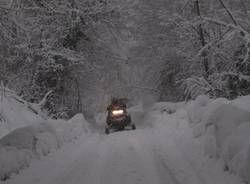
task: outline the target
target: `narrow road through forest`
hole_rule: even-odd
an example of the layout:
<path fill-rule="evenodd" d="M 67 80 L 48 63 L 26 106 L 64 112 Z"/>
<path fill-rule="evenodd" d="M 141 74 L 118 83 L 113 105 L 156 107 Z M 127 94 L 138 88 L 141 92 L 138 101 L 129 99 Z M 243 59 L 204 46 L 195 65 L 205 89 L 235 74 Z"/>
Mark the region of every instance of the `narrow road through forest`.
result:
<path fill-rule="evenodd" d="M 235 182 L 226 174 L 223 182 L 208 173 L 207 177 L 196 168 L 189 159 L 185 151 L 178 142 L 171 129 L 166 127 L 169 131 L 164 131 L 162 127 L 148 126 L 143 127 L 142 124 L 136 131 L 130 131 L 116 132 L 109 135 L 101 133 L 95 133 L 80 138 L 76 141 L 65 146 L 61 149 L 38 161 L 33 161 L 30 167 L 15 176 L 11 180 L 4 182 L 7 184 L 85 184 L 173 184 L 220 184 L 224 183 L 231 184 Z"/>

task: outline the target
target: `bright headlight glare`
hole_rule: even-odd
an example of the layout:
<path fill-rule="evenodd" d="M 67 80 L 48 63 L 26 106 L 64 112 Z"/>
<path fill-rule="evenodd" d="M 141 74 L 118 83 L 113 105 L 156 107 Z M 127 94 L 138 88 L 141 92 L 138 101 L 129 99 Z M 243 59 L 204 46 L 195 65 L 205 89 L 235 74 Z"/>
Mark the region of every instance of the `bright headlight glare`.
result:
<path fill-rule="evenodd" d="M 122 110 L 113 110 L 112 113 L 114 115 L 120 115 L 124 113 L 124 111 Z"/>

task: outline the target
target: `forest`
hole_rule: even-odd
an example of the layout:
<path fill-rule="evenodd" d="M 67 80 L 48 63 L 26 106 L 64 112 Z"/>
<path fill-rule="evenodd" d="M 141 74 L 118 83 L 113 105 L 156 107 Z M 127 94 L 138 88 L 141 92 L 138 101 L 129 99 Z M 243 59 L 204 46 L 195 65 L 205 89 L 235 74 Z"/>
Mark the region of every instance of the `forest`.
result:
<path fill-rule="evenodd" d="M 250 93 L 250 2 L 242 0 L 174 0 L 61 0 L 3 0 L 0 4 L 0 77 L 1 85 L 16 91 L 19 96 L 30 102 L 39 102 L 47 93 L 51 91 L 43 108 L 52 117 L 59 117 L 68 118 L 78 112 L 83 112 L 89 119 L 96 113 L 104 110 L 112 97 L 116 96 L 129 98 L 131 105 L 156 101 L 178 101 L 194 99 L 199 95 L 204 94 L 208 95 L 212 98 L 223 97 L 230 99 Z"/>

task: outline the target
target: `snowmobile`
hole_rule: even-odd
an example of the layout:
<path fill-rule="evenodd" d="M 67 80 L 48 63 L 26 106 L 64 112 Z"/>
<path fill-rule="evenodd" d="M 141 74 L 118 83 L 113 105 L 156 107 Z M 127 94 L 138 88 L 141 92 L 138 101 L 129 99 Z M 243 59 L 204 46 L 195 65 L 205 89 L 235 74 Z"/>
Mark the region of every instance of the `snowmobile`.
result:
<path fill-rule="evenodd" d="M 106 125 L 105 132 L 107 134 L 109 134 L 111 130 L 117 131 L 121 131 L 127 129 L 125 128 L 130 127 L 130 129 L 135 130 L 136 128 L 135 124 L 132 123 L 130 113 L 129 115 L 126 109 L 126 105 L 123 103 L 119 103 L 122 101 L 117 100 L 113 100 L 111 105 L 108 108 L 108 113 L 106 121 Z"/>

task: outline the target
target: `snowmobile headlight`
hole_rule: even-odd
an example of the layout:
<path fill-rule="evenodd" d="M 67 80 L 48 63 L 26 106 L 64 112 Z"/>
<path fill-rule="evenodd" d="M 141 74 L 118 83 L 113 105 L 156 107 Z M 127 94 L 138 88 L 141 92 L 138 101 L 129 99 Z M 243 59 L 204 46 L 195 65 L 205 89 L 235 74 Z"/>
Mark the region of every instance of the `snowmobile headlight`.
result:
<path fill-rule="evenodd" d="M 112 113 L 114 115 L 121 115 L 125 112 L 122 110 L 113 110 Z"/>

